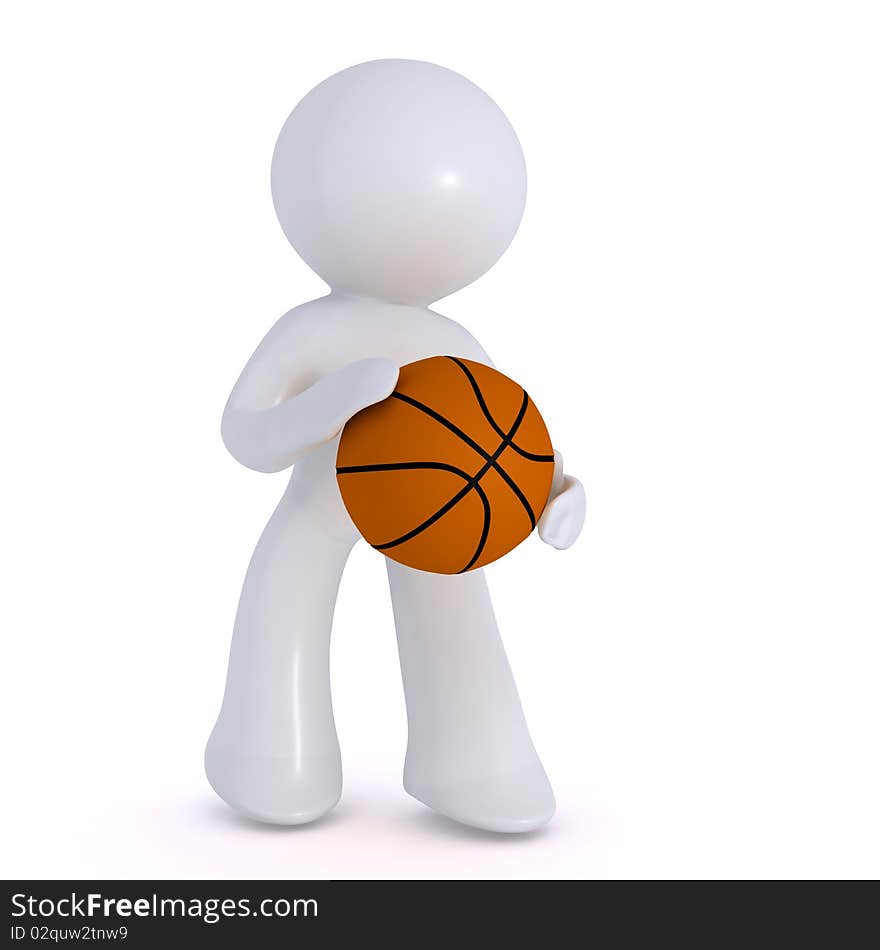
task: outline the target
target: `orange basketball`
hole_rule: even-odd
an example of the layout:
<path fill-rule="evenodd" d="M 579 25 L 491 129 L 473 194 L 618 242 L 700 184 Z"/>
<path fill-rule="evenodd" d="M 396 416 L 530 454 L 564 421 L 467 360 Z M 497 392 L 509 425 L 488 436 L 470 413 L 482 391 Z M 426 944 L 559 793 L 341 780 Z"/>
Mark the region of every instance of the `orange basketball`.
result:
<path fill-rule="evenodd" d="M 505 555 L 532 532 L 548 500 L 554 468 L 552 444 L 541 416 L 522 387 L 494 369 L 473 361 L 441 355 L 402 366 L 396 389 L 386 400 L 360 411 L 344 426 L 337 453 L 337 479 L 345 506 L 366 541 L 389 558 L 419 570 L 445 574 L 461 573 L 481 567 Z"/>

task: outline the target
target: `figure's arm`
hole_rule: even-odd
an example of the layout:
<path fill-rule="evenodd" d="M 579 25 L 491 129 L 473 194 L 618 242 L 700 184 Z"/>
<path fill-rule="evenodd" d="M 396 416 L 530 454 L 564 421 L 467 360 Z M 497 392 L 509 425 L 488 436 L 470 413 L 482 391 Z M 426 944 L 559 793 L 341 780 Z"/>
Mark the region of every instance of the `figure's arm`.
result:
<path fill-rule="evenodd" d="M 223 414 L 221 433 L 227 449 L 244 466 L 262 472 L 276 472 L 288 467 L 321 444 L 335 437 L 351 416 L 367 406 L 386 398 L 392 391 L 398 378 L 398 367 L 388 360 L 376 358 L 357 361 L 318 379 L 310 369 L 309 334 L 294 311 L 282 318 L 269 332 L 246 365 L 230 396 Z"/>
<path fill-rule="evenodd" d="M 575 542 L 581 531 L 585 520 L 586 499 L 583 485 L 576 479 L 563 473 L 563 458 L 559 452 L 555 452 L 555 468 L 549 501 L 538 523 L 539 535 L 543 541 L 560 550 L 568 548 Z"/>

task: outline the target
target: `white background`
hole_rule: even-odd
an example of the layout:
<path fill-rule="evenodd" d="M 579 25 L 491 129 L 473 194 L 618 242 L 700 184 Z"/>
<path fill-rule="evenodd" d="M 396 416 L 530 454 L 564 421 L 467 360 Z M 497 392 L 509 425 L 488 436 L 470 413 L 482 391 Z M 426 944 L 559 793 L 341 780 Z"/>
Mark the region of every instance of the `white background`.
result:
<path fill-rule="evenodd" d="M 878 720 L 880 488 L 878 18 L 874 3 L 422 3 L 45 3 L 8 7 L 0 33 L 2 113 L 2 568 L 3 874 L 8 877 L 832 877 L 880 875 Z M 590 500 L 587 527 L 576 548 L 559 554 L 533 539 L 489 571 L 500 622 L 535 741 L 557 793 L 559 813 L 547 830 L 521 838 L 480 834 L 433 815 L 401 790 L 405 712 L 381 555 L 359 545 L 343 582 L 333 643 L 334 699 L 346 775 L 340 808 L 317 825 L 283 830 L 245 822 L 215 798 L 202 775 L 201 752 L 219 706 L 235 606 L 250 552 L 287 479 L 248 472 L 225 454 L 217 429 L 226 394 L 262 333 L 286 310 L 325 291 L 284 241 L 269 199 L 269 162 L 275 137 L 290 108 L 316 83 L 341 67 L 386 55 L 435 61 L 468 75 L 499 102 L 519 133 L 530 169 L 530 199 L 518 238 L 490 275 L 436 307 L 474 331 L 501 369 L 527 385 Z"/>

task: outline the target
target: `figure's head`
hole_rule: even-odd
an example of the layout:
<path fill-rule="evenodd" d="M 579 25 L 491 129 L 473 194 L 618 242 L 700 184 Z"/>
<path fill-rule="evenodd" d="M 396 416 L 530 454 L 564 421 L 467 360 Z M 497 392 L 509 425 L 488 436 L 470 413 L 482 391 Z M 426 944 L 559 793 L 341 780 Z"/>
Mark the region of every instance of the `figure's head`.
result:
<path fill-rule="evenodd" d="M 430 63 L 402 60 L 381 60 L 358 65 L 331 76 L 306 95 L 285 122 L 276 145 L 272 165 L 272 193 L 277 216 L 289 241 L 309 266 L 333 288 L 398 303 L 427 304 L 473 282 L 496 262 L 513 238 L 523 213 L 526 191 L 526 170 L 519 142 L 505 115 L 485 93 L 461 75 Z"/>

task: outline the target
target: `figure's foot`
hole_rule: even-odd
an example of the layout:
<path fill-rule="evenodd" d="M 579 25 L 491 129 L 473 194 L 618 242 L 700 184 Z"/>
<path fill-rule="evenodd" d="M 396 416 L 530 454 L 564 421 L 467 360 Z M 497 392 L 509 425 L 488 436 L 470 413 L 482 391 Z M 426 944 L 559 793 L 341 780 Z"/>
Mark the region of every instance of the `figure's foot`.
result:
<path fill-rule="evenodd" d="M 315 820 L 330 811 L 339 801 L 342 788 L 341 764 L 338 755 L 319 759 L 299 760 L 292 755 L 277 756 L 244 754 L 208 742 L 205 755 L 205 769 L 208 780 L 219 797 L 241 814 L 258 821 L 284 825 L 304 824 Z"/>
<path fill-rule="evenodd" d="M 552 789 L 542 767 L 537 765 L 511 773 L 494 775 L 457 783 L 444 784 L 405 775 L 404 786 L 409 794 L 436 811 L 463 824 L 493 832 L 510 833 L 528 832 L 546 824 L 555 812 L 555 800 Z"/>

